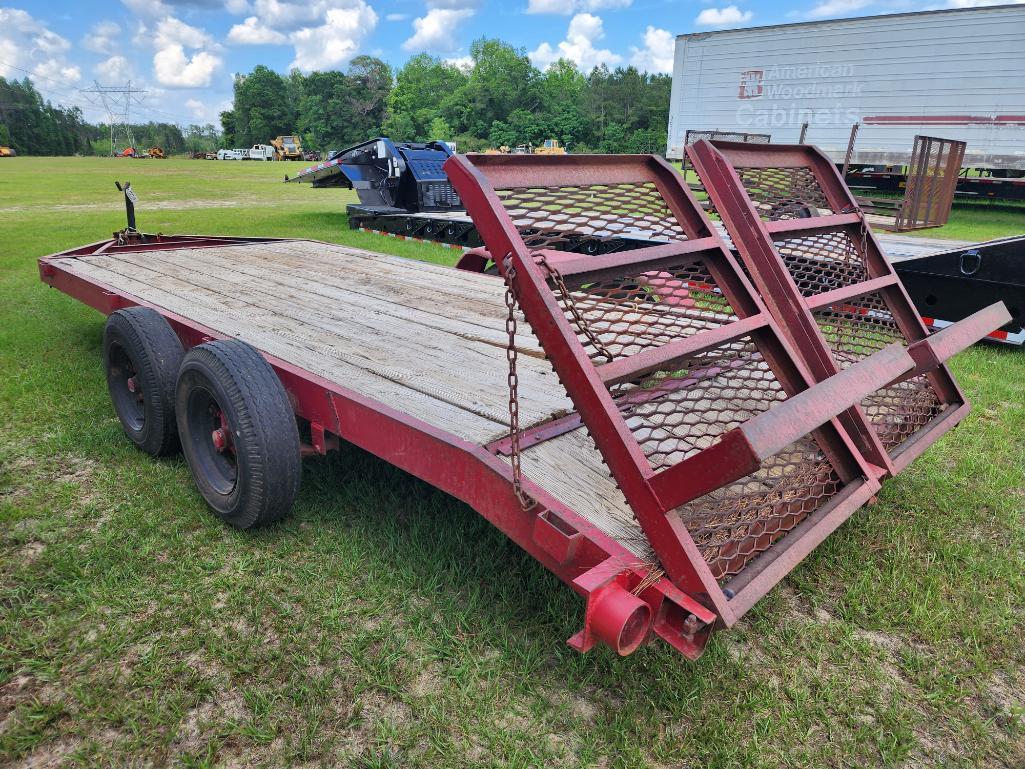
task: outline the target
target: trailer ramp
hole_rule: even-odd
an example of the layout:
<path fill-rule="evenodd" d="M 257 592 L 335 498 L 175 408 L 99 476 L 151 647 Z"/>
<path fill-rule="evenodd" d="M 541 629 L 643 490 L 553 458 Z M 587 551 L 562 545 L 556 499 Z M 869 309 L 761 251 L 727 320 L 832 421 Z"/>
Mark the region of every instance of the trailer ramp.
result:
<path fill-rule="evenodd" d="M 800 359 L 817 381 L 824 381 L 887 346 L 897 344 L 907 349 L 917 363 L 911 372 L 868 396 L 842 418 L 845 427 L 867 460 L 894 475 L 967 414 L 968 404 L 943 361 L 948 357 L 943 343 L 958 334 L 960 341 L 976 341 L 1008 321 L 1006 308 L 998 302 L 961 321 L 942 341 L 930 337 L 898 277 L 882 251 L 861 210 L 829 159 L 816 148 L 804 145 L 769 145 L 754 151 L 742 144 L 699 141 L 687 150 L 758 291 L 777 318 Z"/>
<path fill-rule="evenodd" d="M 827 382 L 816 383 L 807 366 L 794 355 L 783 332 L 679 175 L 661 159 L 642 156 L 531 158 L 474 155 L 449 160 L 446 169 L 618 486 L 622 489 L 660 563 L 676 585 L 713 608 L 723 623 L 729 626 L 825 536 L 877 491 L 882 470 L 857 451 L 836 418 L 916 367 L 903 345 L 883 345 Z M 560 240 L 581 235 L 601 238 L 643 234 L 653 245 L 621 253 L 587 257 L 552 249 Z M 520 440 L 536 441 L 538 430 L 559 433 L 556 425 L 519 435 Z"/>

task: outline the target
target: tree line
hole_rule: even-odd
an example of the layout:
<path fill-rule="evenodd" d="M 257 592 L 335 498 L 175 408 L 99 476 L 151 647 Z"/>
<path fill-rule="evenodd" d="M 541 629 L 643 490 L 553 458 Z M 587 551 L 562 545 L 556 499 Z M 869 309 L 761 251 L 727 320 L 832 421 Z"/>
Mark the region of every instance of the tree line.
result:
<path fill-rule="evenodd" d="M 640 72 L 632 67 L 611 69 L 601 65 L 585 75 L 571 62 L 560 60 L 543 71 L 533 66 L 525 52 L 498 40 L 481 39 L 471 45 L 470 66 L 460 66 L 423 53 L 413 57 L 393 75 L 386 63 L 369 55 L 355 58 L 345 72 L 292 73 L 284 77 L 263 65 L 235 78 L 233 108 L 220 115 L 227 146 L 249 146 L 282 134 L 299 133 L 306 148 L 324 150 L 344 148 L 382 134 L 398 141 L 450 140 L 462 151 L 540 143 L 549 138 L 557 139 L 574 152 L 661 152 L 665 149 L 671 77 Z"/>
<path fill-rule="evenodd" d="M 29 78 L 20 80 L 0 78 L 0 146 L 10 146 L 20 155 L 71 155 L 82 154 L 111 155 L 110 126 L 103 123 L 93 124 L 86 122 L 79 107 L 55 106 L 42 97 Z M 184 128 L 172 123 L 162 122 L 148 122 L 130 125 L 136 149 L 144 150 L 153 147 L 160 147 L 171 154 L 193 151 L 212 151 L 219 146 L 221 132 L 213 125 L 190 125 Z M 123 150 L 125 146 L 117 146 L 117 151 Z"/>
<path fill-rule="evenodd" d="M 397 141 L 449 140 L 462 151 L 535 144 L 556 138 L 573 152 L 664 152 L 671 82 L 669 75 L 648 74 L 631 67 L 610 69 L 603 65 L 583 74 L 573 63 L 561 59 L 542 71 L 531 63 L 524 50 L 495 39 L 479 39 L 472 44 L 469 64 L 457 64 L 424 54 L 414 56 L 395 72 L 379 58 L 358 55 L 344 71 L 280 74 L 262 65 L 233 79 L 233 108 L 220 114 L 220 127 L 151 122 L 131 126 L 136 149 L 160 146 L 169 154 L 215 150 L 218 146 L 241 147 L 264 143 L 279 135 L 299 133 L 306 148 L 323 151 L 344 148 L 383 134 Z M 20 81 L 0 78 L 0 143 L 27 155 L 111 154 L 109 126 L 87 123 L 78 107 L 55 106 L 44 100 L 28 78 Z"/>

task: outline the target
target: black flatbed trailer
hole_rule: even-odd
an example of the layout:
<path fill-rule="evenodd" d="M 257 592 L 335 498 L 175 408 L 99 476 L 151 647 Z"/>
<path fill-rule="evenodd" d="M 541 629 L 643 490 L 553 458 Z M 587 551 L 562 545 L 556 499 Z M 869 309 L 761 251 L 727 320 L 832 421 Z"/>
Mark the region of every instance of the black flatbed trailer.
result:
<path fill-rule="evenodd" d="M 937 330 L 950 325 L 998 299 L 1006 303 L 1012 321 L 987 336 L 988 340 L 1018 345 L 1025 342 L 1025 234 L 966 246 L 956 247 L 928 255 L 894 262 L 894 267 L 927 326 Z"/>

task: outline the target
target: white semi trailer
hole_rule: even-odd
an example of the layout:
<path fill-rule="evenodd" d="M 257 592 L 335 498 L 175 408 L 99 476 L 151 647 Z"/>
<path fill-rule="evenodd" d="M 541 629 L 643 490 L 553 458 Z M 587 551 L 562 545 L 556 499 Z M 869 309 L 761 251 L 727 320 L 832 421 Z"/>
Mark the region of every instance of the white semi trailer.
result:
<path fill-rule="evenodd" d="M 806 122 L 806 141 L 822 149 L 839 164 L 844 160 L 853 124 L 860 124 L 851 161 L 857 165 L 906 165 L 916 134 L 967 141 L 964 167 L 997 170 L 994 176 L 1017 177 L 1025 173 L 1025 5 L 998 6 L 887 15 L 681 35 L 677 37 L 668 132 L 668 158 L 681 159 L 687 131 L 730 131 L 770 134 L 773 142 L 796 143 Z"/>

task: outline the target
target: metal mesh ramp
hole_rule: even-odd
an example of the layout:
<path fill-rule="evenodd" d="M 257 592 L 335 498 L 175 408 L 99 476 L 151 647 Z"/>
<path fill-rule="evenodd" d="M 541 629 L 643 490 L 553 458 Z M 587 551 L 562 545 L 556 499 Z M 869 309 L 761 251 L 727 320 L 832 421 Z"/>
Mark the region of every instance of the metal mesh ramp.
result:
<path fill-rule="evenodd" d="M 769 145 L 755 150 L 741 143 L 699 141 L 687 150 L 739 253 L 744 268 L 800 358 L 820 382 L 894 344 L 907 348 L 917 362 L 913 371 L 862 399 L 859 405 L 840 419 L 867 460 L 894 475 L 965 414 L 966 403 L 920 319 L 856 203 L 830 160 L 808 145 Z M 983 327 L 995 322 L 1001 308 L 995 305 L 988 313 L 964 321 L 958 332 L 961 342 L 975 341 L 986 332 Z"/>
<path fill-rule="evenodd" d="M 826 535 L 878 489 L 877 475 L 852 446 L 833 418 L 915 366 L 904 347 L 890 344 L 818 386 L 794 359 L 778 326 L 679 175 L 661 159 L 647 156 L 547 157 L 475 155 L 450 159 L 445 168 L 524 313 L 615 480 L 624 493 L 660 563 L 676 585 L 711 606 L 726 624 L 731 624 Z M 647 241 L 642 248 L 589 256 L 554 249 L 562 242 L 625 237 Z M 554 425 L 540 425 L 520 437 L 533 443 L 557 432 Z"/>

